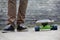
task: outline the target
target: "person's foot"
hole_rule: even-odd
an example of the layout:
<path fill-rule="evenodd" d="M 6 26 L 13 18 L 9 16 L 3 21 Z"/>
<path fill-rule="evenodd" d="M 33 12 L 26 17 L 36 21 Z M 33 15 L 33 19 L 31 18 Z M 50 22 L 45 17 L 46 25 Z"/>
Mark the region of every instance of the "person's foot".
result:
<path fill-rule="evenodd" d="M 17 30 L 18 31 L 24 30 L 28 28 L 18 25 Z"/>
<path fill-rule="evenodd" d="M 14 27 L 12 25 L 8 25 L 2 30 L 7 31 L 14 31 Z"/>

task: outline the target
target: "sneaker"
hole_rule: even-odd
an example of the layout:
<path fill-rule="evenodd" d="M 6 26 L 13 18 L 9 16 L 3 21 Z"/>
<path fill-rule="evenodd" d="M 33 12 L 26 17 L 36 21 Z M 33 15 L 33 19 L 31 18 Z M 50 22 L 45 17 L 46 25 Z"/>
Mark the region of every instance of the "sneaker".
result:
<path fill-rule="evenodd" d="M 27 29 L 28 28 L 18 25 L 17 30 L 19 31 Z"/>
<path fill-rule="evenodd" d="M 2 30 L 7 31 L 14 31 L 14 27 L 12 25 L 8 25 Z"/>

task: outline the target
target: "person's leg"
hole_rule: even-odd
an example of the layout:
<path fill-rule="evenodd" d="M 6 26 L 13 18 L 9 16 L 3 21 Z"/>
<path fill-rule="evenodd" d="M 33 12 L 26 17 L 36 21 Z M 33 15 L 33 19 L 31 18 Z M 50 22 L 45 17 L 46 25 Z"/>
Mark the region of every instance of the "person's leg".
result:
<path fill-rule="evenodd" d="M 16 0 L 8 0 L 8 15 L 9 19 L 8 20 L 8 24 L 11 24 L 13 21 L 14 23 L 14 21 L 16 17 Z"/>
<path fill-rule="evenodd" d="M 14 28 L 13 24 L 16 17 L 16 0 L 8 0 L 8 15 L 9 19 L 8 17 L 8 23 L 6 24 L 9 24 L 5 27 L 8 27 L 3 29 L 9 31 L 10 29 L 10 31 L 14 30 Z"/>
<path fill-rule="evenodd" d="M 18 12 L 17 23 L 17 25 L 23 24 L 24 22 L 26 10 L 27 8 L 28 0 L 20 0 Z"/>

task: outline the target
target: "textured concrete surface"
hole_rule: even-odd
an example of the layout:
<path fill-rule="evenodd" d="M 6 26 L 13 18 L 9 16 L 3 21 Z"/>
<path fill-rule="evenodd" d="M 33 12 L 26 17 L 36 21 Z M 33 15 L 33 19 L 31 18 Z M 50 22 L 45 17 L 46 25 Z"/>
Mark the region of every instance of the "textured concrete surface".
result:
<path fill-rule="evenodd" d="M 33 20 L 38 19 L 36 20 L 40 19 L 43 19 L 48 18 L 53 19 L 58 22 L 60 22 L 60 0 L 28 0 L 28 6 L 26 12 L 26 18 L 25 18 L 27 21 L 27 23 L 33 23 L 34 21 L 31 22 L 32 18 Z M 7 24 L 6 23 L 6 21 L 8 17 L 7 15 L 8 11 L 8 0 L 0 0 L 0 25 L 3 26 L 3 24 Z M 18 8 L 19 4 L 19 0 L 17 0 L 17 8 Z M 57 21 L 57 19 L 58 19 L 58 20 Z M 4 25 L 4 26 L 5 26 L 6 25 Z M 17 10 L 18 10 L 18 9 L 17 9 Z"/>
<path fill-rule="evenodd" d="M 15 32 L 17 33 L 14 32 L 10 33 L 0 34 L 1 35 L 0 38 L 2 40 L 60 40 L 60 35 L 59 37 L 60 33 L 59 31 L 46 31 L 44 32 Z"/>
<path fill-rule="evenodd" d="M 60 40 L 60 35 L 59 37 L 60 33 L 60 27 L 59 25 L 58 30 L 54 31 L 43 31 L 35 32 L 35 31 L 31 29 L 27 29 L 30 31 L 26 32 L 11 32 L 5 33 L 1 33 L 1 30 L 0 33 L 0 40 Z M 31 32 L 31 30 L 32 30 L 32 31 Z"/>

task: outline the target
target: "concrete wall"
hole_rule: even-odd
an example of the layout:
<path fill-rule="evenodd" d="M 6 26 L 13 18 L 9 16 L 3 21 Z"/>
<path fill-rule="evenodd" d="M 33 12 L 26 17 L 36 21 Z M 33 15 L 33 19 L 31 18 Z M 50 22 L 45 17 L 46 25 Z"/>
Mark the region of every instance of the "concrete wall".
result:
<path fill-rule="evenodd" d="M 25 20 L 27 20 L 28 22 L 26 23 L 31 23 L 31 21 L 29 22 L 28 20 L 34 20 L 32 19 L 36 20 L 41 19 L 46 19 L 44 18 L 48 19 L 47 18 L 53 19 L 58 22 L 60 22 L 60 0 L 29 0 L 28 2 L 28 6 L 26 12 L 26 16 Z M 6 24 L 6 22 L 8 15 L 7 17 L 8 9 L 8 0 L 0 0 L 0 25 L 4 26 L 2 25 L 5 24 Z M 17 6 L 18 8 L 18 4 L 19 0 L 17 0 Z"/>
<path fill-rule="evenodd" d="M 36 20 L 43 19 L 49 19 L 47 18 L 55 20 L 56 22 L 60 22 L 60 0 L 29 0 L 28 5 L 27 12 L 26 13 L 27 17 L 26 15 L 27 18 L 25 19 L 35 19 L 33 20 L 38 19 Z"/>
<path fill-rule="evenodd" d="M 9 0 L 0 0 L 0 27 L 4 27 L 6 23 L 7 17 L 8 8 L 7 10 L 8 7 L 8 3 L 7 5 L 8 1 Z"/>

